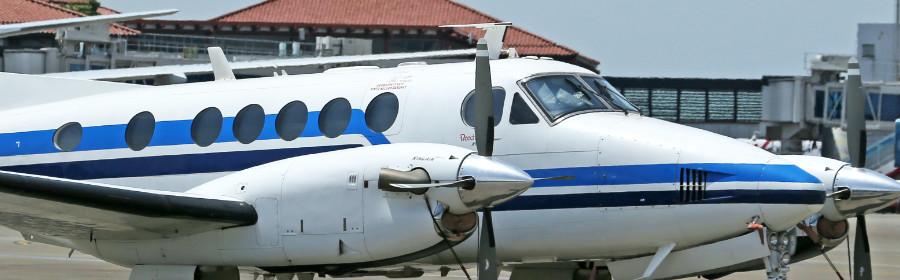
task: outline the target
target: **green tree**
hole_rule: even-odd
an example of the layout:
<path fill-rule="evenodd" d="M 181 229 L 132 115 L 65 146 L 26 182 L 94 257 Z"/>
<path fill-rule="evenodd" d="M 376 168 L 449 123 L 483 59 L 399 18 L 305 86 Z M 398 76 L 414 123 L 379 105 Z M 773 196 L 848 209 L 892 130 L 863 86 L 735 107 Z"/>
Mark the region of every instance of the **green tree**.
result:
<path fill-rule="evenodd" d="M 90 0 L 87 2 L 81 2 L 61 3 L 60 5 L 65 8 L 71 10 L 91 16 L 99 15 L 98 8 L 102 5 L 96 0 Z"/>

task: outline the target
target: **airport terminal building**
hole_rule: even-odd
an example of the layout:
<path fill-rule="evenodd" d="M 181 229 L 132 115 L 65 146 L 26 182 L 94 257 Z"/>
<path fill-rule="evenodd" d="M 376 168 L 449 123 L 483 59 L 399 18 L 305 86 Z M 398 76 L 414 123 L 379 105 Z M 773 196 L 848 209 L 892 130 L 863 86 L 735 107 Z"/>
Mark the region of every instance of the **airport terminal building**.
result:
<path fill-rule="evenodd" d="M 476 40 L 484 35 L 484 31 L 474 28 L 440 28 L 439 25 L 497 22 L 501 20 L 450 0 L 358 1 L 343 0 L 326 1 L 269 0 L 207 20 L 138 20 L 112 26 L 109 33 L 98 36 L 98 31 L 68 30 L 62 34 L 46 33 L 0 39 L 5 61 L 25 56 L 32 60 L 39 55 L 34 49 L 59 47 L 59 53 L 44 49 L 46 66 L 26 65 L 19 63 L 3 68 L 3 71 L 34 74 L 85 70 L 200 63 L 208 62 L 205 52 L 208 46 L 221 46 L 232 60 L 252 60 L 285 57 L 301 57 L 393 53 L 474 48 Z M 506 33 L 505 40 L 506 46 L 515 49 L 520 56 L 547 57 L 581 66 L 596 72 L 599 62 L 576 51 L 513 25 Z M 5 0 L 12 8 L 0 13 L 0 23 L 9 23 L 82 16 L 79 12 L 68 10 L 64 4 L 71 2 L 87 2 L 87 0 L 62 0 L 55 2 L 48 0 Z M 16 49 L 31 49 L 31 54 L 6 53 Z M 101 7 L 97 12 L 112 13 L 117 11 Z"/>

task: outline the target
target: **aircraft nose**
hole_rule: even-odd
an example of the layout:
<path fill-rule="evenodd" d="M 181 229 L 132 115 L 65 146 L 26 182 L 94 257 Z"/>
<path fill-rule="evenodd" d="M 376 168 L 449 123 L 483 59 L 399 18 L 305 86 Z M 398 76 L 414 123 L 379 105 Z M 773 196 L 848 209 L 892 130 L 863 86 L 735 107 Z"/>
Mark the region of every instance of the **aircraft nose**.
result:
<path fill-rule="evenodd" d="M 788 229 L 797 223 L 820 211 L 823 207 L 826 199 L 826 191 L 823 183 L 815 176 L 809 173 L 801 167 L 790 163 L 779 157 L 773 159 L 763 167 L 759 184 L 760 198 L 760 207 L 767 226 L 777 231 Z"/>
<path fill-rule="evenodd" d="M 880 173 L 864 168 L 855 168 L 846 166 L 839 170 L 835 178 L 834 187 L 835 187 L 834 202 L 836 210 L 842 215 L 848 217 L 868 214 L 886 207 L 900 199 L 900 183 Z"/>

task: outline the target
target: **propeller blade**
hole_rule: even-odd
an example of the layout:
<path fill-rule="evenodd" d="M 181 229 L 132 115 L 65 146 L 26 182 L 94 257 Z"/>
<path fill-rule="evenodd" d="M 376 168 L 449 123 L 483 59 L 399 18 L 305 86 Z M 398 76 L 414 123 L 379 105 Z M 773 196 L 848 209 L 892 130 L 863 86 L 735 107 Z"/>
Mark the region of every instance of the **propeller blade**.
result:
<path fill-rule="evenodd" d="M 498 265 L 491 214 L 491 207 L 484 208 L 481 230 L 479 237 L 479 244 L 477 256 L 478 266 L 478 280 L 497 280 L 499 275 Z"/>
<path fill-rule="evenodd" d="M 456 188 L 460 188 L 464 189 L 469 190 L 473 189 L 476 183 L 475 179 L 471 177 L 461 180 L 452 182 L 444 183 L 437 183 L 415 184 L 411 184 L 393 183 L 389 186 L 400 189 L 417 189 L 438 188 L 445 187 Z"/>
<path fill-rule="evenodd" d="M 846 110 L 846 127 L 848 147 L 852 167 L 865 168 L 866 162 L 866 134 L 865 121 L 866 95 L 862 89 L 862 84 L 859 69 L 859 64 L 857 58 L 853 57 L 849 60 L 848 67 L 848 75 L 845 82 Z M 872 269 L 870 251 L 864 215 L 857 215 L 857 220 L 856 239 L 854 243 L 853 260 L 853 279 L 860 280 L 868 280 L 872 279 Z"/>
<path fill-rule="evenodd" d="M 838 187 L 836 191 L 832 193 L 826 195 L 826 198 L 830 198 L 833 197 L 837 200 L 847 199 L 851 195 L 851 191 L 849 188 L 845 187 Z"/>
<path fill-rule="evenodd" d="M 848 75 L 845 83 L 846 111 L 845 117 L 848 147 L 848 151 L 850 155 L 851 163 L 853 167 L 865 167 L 865 151 L 866 147 L 865 126 L 865 116 L 866 96 L 862 90 L 862 84 L 859 69 L 859 64 L 856 58 L 851 58 L 848 65 Z"/>
<path fill-rule="evenodd" d="M 853 280 L 872 280 L 872 269 L 870 251 L 865 219 L 865 215 L 858 215 L 857 219 L 856 238 L 854 243 L 853 260 L 854 269 L 853 272 Z"/>
<path fill-rule="evenodd" d="M 532 180 L 536 181 L 549 180 L 561 181 L 570 180 L 575 178 L 575 176 L 559 176 L 555 177 L 539 178 L 535 178 Z"/>
<path fill-rule="evenodd" d="M 483 38 L 478 40 L 475 64 L 476 64 L 475 79 L 475 115 L 476 119 L 474 124 L 478 155 L 485 156 L 492 156 L 494 137 L 494 123 L 492 86 L 490 64 L 487 41 Z"/>

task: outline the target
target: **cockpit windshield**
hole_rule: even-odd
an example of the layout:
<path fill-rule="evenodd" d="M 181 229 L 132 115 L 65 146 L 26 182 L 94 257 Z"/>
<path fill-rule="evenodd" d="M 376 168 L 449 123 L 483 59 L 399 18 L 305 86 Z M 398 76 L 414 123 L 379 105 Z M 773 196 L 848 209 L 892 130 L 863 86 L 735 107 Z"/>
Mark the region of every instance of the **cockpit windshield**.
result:
<path fill-rule="evenodd" d="M 524 85 L 545 111 L 552 122 L 563 116 L 576 112 L 598 110 L 633 111 L 639 111 L 618 92 L 618 91 L 602 78 L 594 76 L 554 75 L 535 77 L 526 81 Z"/>
<path fill-rule="evenodd" d="M 613 106 L 625 110 L 638 112 L 638 109 L 634 106 L 620 93 L 609 83 L 604 79 L 594 76 L 582 76 L 582 79 L 602 98 Z"/>
<path fill-rule="evenodd" d="M 597 109 L 610 109 L 607 105 L 589 91 L 585 85 L 574 76 L 568 75 L 555 75 L 535 78 L 525 82 L 525 85 L 537 100 L 552 120 L 572 112 Z"/>

